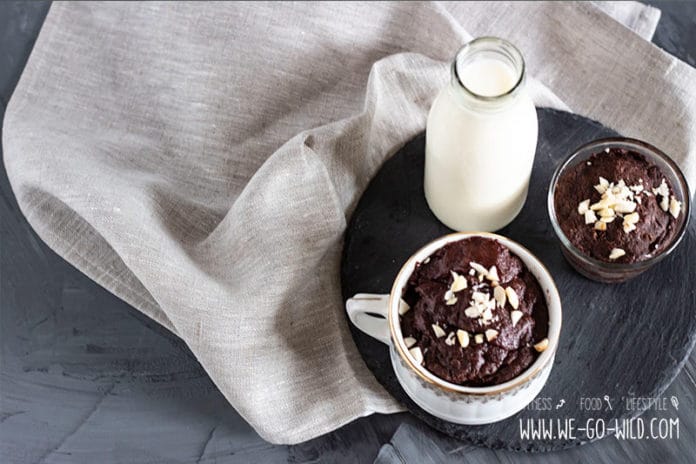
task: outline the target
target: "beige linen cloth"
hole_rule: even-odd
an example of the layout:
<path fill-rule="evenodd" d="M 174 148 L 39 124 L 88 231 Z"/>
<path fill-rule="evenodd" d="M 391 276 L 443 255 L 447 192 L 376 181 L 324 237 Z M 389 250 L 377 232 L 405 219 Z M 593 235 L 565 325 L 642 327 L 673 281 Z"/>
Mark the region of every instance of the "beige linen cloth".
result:
<path fill-rule="evenodd" d="M 597 119 L 626 135 L 651 141 L 678 160 L 694 186 L 696 171 L 696 71 L 652 45 L 591 3 L 324 3 L 54 3 L 5 115 L 3 142 L 7 171 L 22 211 L 44 241 L 84 273 L 182 338 L 232 405 L 270 442 L 295 443 L 320 435 L 363 415 L 401 410 L 367 370 L 352 341 L 343 312 L 338 269 L 344 228 L 357 199 L 383 161 L 423 128 L 432 98 L 448 78 L 448 64 L 458 48 L 472 36 L 495 35 L 511 39 L 525 54 L 536 104 L 554 105 Z M 657 11 L 634 5 L 644 17 L 630 16 L 633 29 L 647 36 L 653 32 Z"/>

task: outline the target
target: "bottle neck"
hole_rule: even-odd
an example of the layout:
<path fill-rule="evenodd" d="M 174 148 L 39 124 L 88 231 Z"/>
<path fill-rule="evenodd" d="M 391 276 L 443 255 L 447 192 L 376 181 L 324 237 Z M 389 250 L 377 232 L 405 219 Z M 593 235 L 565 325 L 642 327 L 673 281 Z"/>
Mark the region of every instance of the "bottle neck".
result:
<path fill-rule="evenodd" d="M 451 67 L 451 75 L 450 90 L 458 103 L 470 109 L 478 111 L 499 111 L 513 104 L 524 91 L 525 83 L 525 63 L 519 50 L 506 40 L 493 37 L 484 37 L 473 40 L 462 47 L 456 55 Z"/>

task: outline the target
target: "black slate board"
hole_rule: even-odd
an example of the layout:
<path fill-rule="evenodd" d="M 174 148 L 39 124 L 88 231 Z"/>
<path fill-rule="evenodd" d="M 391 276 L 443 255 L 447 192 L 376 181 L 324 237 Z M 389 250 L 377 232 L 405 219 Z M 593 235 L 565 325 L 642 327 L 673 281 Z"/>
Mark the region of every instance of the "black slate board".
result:
<path fill-rule="evenodd" d="M 398 383 L 391 366 L 387 347 L 366 335 L 349 323 L 354 340 L 367 365 L 381 384 L 416 416 L 437 430 L 468 443 L 489 447 L 536 452 L 556 450 L 593 441 L 601 436 L 589 437 L 577 428 L 586 426 L 588 420 L 603 420 L 607 429 L 604 436 L 611 435 L 614 421 L 637 416 L 640 412 L 627 406 L 626 397 L 659 397 L 678 373 L 696 341 L 696 290 L 692 284 L 696 276 L 696 226 L 693 220 L 683 241 L 673 254 L 639 277 L 623 284 L 607 285 L 593 282 L 580 276 L 564 260 L 547 214 L 546 201 L 549 181 L 556 166 L 575 148 L 593 139 L 618 134 L 596 122 L 570 113 L 543 108 L 538 110 L 540 132 L 528 199 L 520 215 L 509 225 L 497 232 L 526 246 L 551 270 L 561 295 L 563 307 L 563 329 L 554 367 L 547 384 L 540 394 L 537 409 L 527 409 L 504 421 L 482 426 L 464 426 L 441 420 L 427 413 L 412 402 Z M 385 163 L 366 189 L 355 210 L 346 231 L 341 269 L 342 288 L 344 300 L 359 292 L 388 293 L 399 268 L 412 253 L 431 240 L 452 231 L 437 220 L 426 205 L 423 192 L 424 138 L 422 133 L 402 148 Z M 520 438 L 520 420 L 529 419 L 574 419 L 575 439 L 525 440 Z M 601 410 L 582 410 L 582 398 L 599 398 Z M 554 408 L 562 398 L 566 403 L 559 409 L 544 410 L 550 403 Z M 609 396 L 611 410 L 603 398 Z"/>

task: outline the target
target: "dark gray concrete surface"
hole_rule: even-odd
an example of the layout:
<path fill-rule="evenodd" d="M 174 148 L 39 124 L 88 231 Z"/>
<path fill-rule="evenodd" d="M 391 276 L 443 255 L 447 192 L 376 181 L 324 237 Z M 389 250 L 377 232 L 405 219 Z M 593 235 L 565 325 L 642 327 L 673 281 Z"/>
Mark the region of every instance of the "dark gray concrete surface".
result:
<path fill-rule="evenodd" d="M 280 462 L 369 462 L 379 454 L 380 462 L 513 462 L 530 460 L 530 456 L 465 447 L 424 428 L 409 415 L 373 416 L 358 420 L 330 434 L 296 446 L 276 446 L 263 441 L 227 403 L 180 340 L 82 275 L 43 244 L 23 218 L 10 188 L 3 165 L 0 178 L 0 463 L 66 462 L 73 463 Z M 2 115 L 48 9 L 46 2 L 0 2 L 0 98 Z M 695 453 L 694 443 L 687 440 L 638 442 L 610 439 L 568 451 L 535 457 L 535 462 L 691 462 Z M 665 13 L 654 39 L 657 44 L 694 65 L 696 52 L 696 4 L 685 2 L 655 2 Z M 696 358 L 694 354 L 668 392 L 679 397 L 681 426 L 693 435 L 696 430 Z"/>

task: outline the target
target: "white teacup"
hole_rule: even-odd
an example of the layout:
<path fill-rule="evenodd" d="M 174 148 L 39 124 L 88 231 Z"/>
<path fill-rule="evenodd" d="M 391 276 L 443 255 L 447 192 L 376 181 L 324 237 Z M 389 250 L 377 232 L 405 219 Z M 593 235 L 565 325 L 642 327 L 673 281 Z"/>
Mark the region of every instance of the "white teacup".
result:
<path fill-rule="evenodd" d="M 367 294 L 357 294 L 346 302 L 347 313 L 352 323 L 362 331 L 389 346 L 392 364 L 397 378 L 409 397 L 424 410 L 435 416 L 454 423 L 475 425 L 496 422 L 511 416 L 523 409 L 538 395 L 550 374 L 559 340 L 562 318 L 560 297 L 552 277 L 543 264 L 526 249 L 510 239 L 492 233 L 454 233 L 434 240 L 419 250 L 409 258 L 398 273 L 389 295 Z M 476 236 L 497 240 L 523 261 L 531 273 L 535 276 L 545 295 L 549 313 L 548 346 L 527 369 L 515 378 L 501 384 L 484 387 L 467 387 L 448 382 L 434 375 L 413 359 L 403 340 L 399 318 L 399 308 L 403 291 L 417 263 L 421 262 L 437 250 L 449 243 Z"/>

